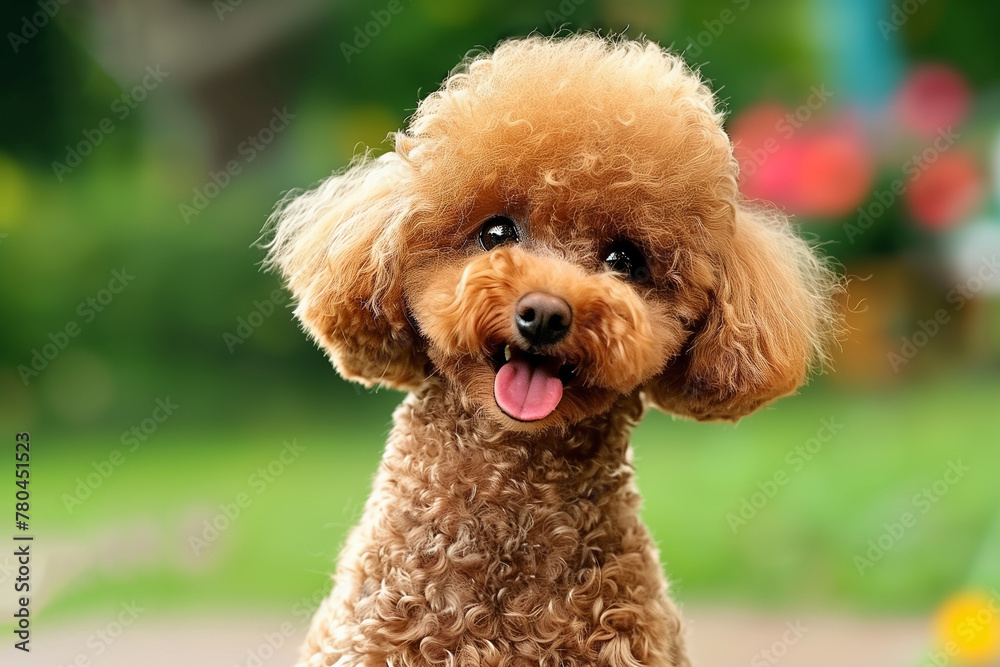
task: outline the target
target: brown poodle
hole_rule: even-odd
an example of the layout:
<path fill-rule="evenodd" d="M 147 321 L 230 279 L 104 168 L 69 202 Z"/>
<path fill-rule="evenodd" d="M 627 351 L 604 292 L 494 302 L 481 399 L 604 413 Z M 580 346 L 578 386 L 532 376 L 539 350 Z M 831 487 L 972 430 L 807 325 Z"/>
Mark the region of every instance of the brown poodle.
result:
<path fill-rule="evenodd" d="M 687 666 L 679 614 L 669 597 L 654 541 L 636 513 L 641 501 L 633 476 L 629 435 L 647 405 L 698 420 L 736 420 L 801 386 L 837 325 L 832 296 L 839 283 L 779 214 L 750 207 L 738 194 L 736 162 L 712 94 L 696 73 L 656 44 L 583 36 L 513 40 L 464 64 L 420 104 L 406 131 L 394 135 L 395 150 L 376 159 L 365 159 L 278 207 L 268 261 L 280 270 L 298 302 L 296 314 L 345 378 L 411 392 L 394 414 L 394 425 L 363 516 L 340 555 L 333 591 L 315 615 L 301 661 L 302 666 Z"/>

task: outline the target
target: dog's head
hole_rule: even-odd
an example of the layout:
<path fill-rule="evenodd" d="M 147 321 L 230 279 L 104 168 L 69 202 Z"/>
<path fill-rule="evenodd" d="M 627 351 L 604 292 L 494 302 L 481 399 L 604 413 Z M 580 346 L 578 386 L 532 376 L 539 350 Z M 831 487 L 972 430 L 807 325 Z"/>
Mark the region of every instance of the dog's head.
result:
<path fill-rule="evenodd" d="M 406 132 L 395 135 L 395 152 L 360 162 L 279 208 L 270 253 L 298 300 L 298 316 L 346 378 L 410 390 L 432 375 L 442 375 L 472 410 L 486 413 L 507 429 L 530 430 L 569 425 L 608 409 L 616 398 L 642 389 L 649 402 L 669 412 L 699 419 L 735 420 L 802 385 L 836 323 L 831 297 L 837 283 L 805 243 L 791 233 L 783 216 L 749 209 L 738 194 L 736 164 L 711 92 L 680 60 L 653 44 L 577 36 L 559 40 L 536 38 L 505 42 L 494 53 L 472 59 L 421 103 Z"/>

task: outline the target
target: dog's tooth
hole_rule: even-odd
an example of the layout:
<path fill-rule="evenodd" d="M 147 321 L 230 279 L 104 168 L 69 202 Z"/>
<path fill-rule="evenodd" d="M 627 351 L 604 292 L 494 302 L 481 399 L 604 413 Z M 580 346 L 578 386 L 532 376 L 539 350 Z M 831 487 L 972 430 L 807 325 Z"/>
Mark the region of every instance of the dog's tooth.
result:
<path fill-rule="evenodd" d="M 505 360 L 508 361 L 511 359 L 512 354 L 510 345 L 509 344 L 505 346 L 504 353 Z"/>

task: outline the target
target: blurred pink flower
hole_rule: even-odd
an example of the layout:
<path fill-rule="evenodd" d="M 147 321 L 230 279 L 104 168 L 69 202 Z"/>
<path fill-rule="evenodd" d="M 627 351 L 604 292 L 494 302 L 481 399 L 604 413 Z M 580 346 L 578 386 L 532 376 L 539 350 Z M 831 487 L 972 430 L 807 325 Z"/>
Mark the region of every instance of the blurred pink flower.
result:
<path fill-rule="evenodd" d="M 765 102 L 747 109 L 733 119 L 729 129 L 734 145 L 734 154 L 740 166 L 740 189 L 747 198 L 771 201 L 781 206 L 788 206 L 790 197 L 789 178 L 796 168 L 798 148 L 792 140 L 794 133 L 789 125 L 783 125 L 783 120 L 789 112 L 779 104 Z"/>
<path fill-rule="evenodd" d="M 734 153 L 740 165 L 740 190 L 749 198 L 770 201 L 792 213 L 820 217 L 836 217 L 850 212 L 864 199 L 871 185 L 873 167 L 865 147 L 860 125 L 847 113 L 834 124 L 824 123 L 822 129 L 808 129 L 800 124 L 796 124 L 784 108 L 773 104 L 762 104 L 747 110 L 734 119 L 730 127 L 730 132 L 735 144 Z"/>
<path fill-rule="evenodd" d="M 753 176 L 741 183 L 741 190 L 746 197 L 753 199 L 759 199 L 772 202 L 783 208 L 795 210 L 799 207 L 798 189 L 796 185 L 803 154 L 803 142 L 792 139 L 783 143 L 778 151 L 769 155 L 767 161 L 759 166 Z"/>
<path fill-rule="evenodd" d="M 730 121 L 728 131 L 734 143 L 737 157 L 749 158 L 752 150 L 763 146 L 768 139 L 781 139 L 778 130 L 782 120 L 788 112 L 786 108 L 776 103 L 765 102 L 746 109 Z"/>
<path fill-rule="evenodd" d="M 797 174 L 798 206 L 794 212 L 804 215 L 822 217 L 839 217 L 852 211 L 863 201 L 871 187 L 873 168 L 860 134 L 842 130 L 837 130 L 818 135 L 806 143 Z"/>
<path fill-rule="evenodd" d="M 913 69 L 896 94 L 894 109 L 899 119 L 905 127 L 923 136 L 932 136 L 940 130 L 959 124 L 965 116 L 970 103 L 970 93 L 968 85 L 961 74 L 953 68 L 943 65 L 925 65 Z"/>
<path fill-rule="evenodd" d="M 922 173 L 917 173 L 910 182 L 905 197 L 909 210 L 918 222 L 931 229 L 942 229 L 951 227 L 967 219 L 975 210 L 980 201 L 983 191 L 983 177 L 978 165 L 972 156 L 958 150 L 954 150 L 941 156 Z"/>

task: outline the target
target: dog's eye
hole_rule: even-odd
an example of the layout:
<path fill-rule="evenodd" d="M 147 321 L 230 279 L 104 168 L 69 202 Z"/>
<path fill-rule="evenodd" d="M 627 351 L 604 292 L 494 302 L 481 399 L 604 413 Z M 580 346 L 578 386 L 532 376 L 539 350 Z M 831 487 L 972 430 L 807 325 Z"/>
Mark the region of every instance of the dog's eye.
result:
<path fill-rule="evenodd" d="M 484 250 L 488 251 L 498 246 L 508 242 L 518 243 L 517 229 L 513 221 L 506 217 L 502 216 L 494 216 L 487 220 L 482 227 L 480 231 L 480 241 Z"/>
<path fill-rule="evenodd" d="M 645 259 L 637 247 L 630 242 L 622 240 L 614 243 L 605 251 L 603 261 L 613 271 L 622 275 L 632 281 L 639 283 L 650 281 L 651 274 Z"/>

